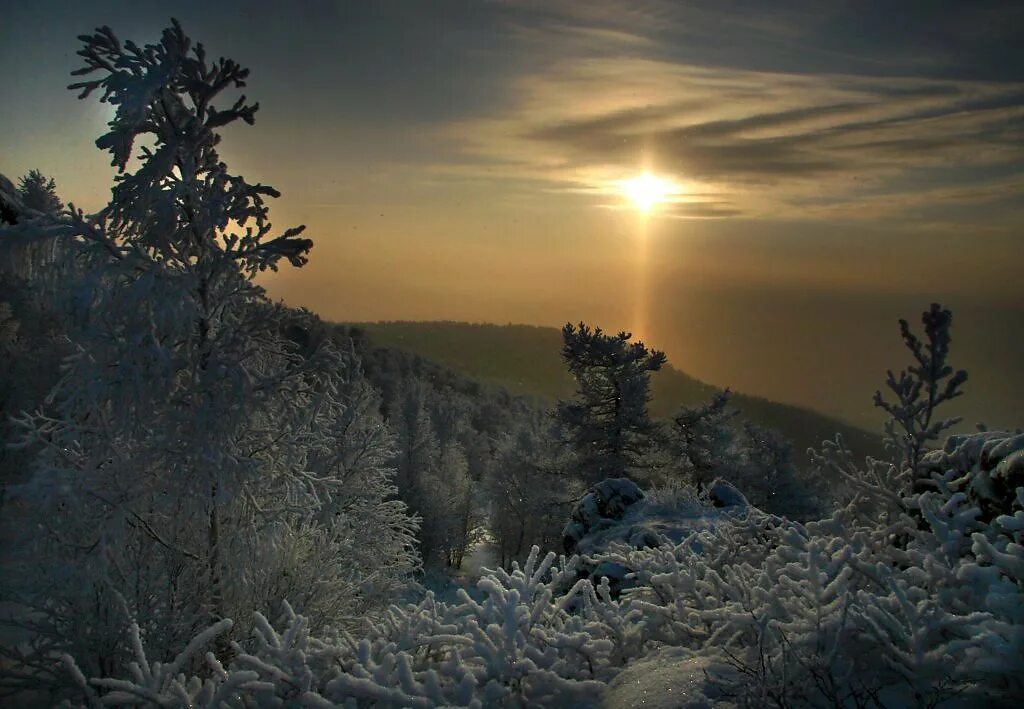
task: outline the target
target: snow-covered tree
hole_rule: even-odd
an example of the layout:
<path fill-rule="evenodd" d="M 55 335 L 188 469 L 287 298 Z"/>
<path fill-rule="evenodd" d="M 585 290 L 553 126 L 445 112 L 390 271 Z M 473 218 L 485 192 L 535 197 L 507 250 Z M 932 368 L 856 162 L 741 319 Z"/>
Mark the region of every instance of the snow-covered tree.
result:
<path fill-rule="evenodd" d="M 717 393 L 705 404 L 681 409 L 666 427 L 666 445 L 670 462 L 666 467 L 668 476 L 700 489 L 716 478 L 722 478 L 737 486 L 752 503 L 765 511 L 801 519 L 814 515 L 819 510 L 812 487 L 798 471 L 792 461 L 790 443 L 777 432 L 739 419 L 740 412 L 729 406 L 731 392 L 727 389 Z"/>
<path fill-rule="evenodd" d="M 739 413 L 729 407 L 730 391 L 726 389 L 715 394 L 709 402 L 695 407 L 685 407 L 673 418 L 668 437 L 668 444 L 675 466 L 686 481 L 697 487 L 705 485 L 715 478 L 720 476 L 731 477 L 735 463 L 731 450 L 736 434 L 731 422 Z"/>
<path fill-rule="evenodd" d="M 460 445 L 453 443 L 448 445 L 442 450 L 439 461 L 439 485 L 437 489 L 446 491 L 448 495 L 446 502 L 448 523 L 445 531 L 443 544 L 448 567 L 461 568 L 463 559 L 474 543 L 478 528 L 480 517 L 477 504 L 478 486 L 470 476 L 469 463 Z"/>
<path fill-rule="evenodd" d="M 421 555 L 426 566 L 443 565 L 445 558 L 443 538 L 450 521 L 447 517 L 451 491 L 440 488 L 439 473 L 441 449 L 428 409 L 430 393 L 428 388 L 421 382 L 410 382 L 404 389 L 399 404 L 400 409 L 391 418 L 397 434 L 395 464 L 397 471 L 396 483 L 400 497 L 420 519 L 420 531 L 419 538 Z"/>
<path fill-rule="evenodd" d="M 561 543 L 561 529 L 577 496 L 584 491 L 578 480 L 564 471 L 570 465 L 559 441 L 560 436 L 547 415 L 537 414 L 522 419 L 517 426 L 498 442 L 495 464 L 487 480 L 487 495 L 490 508 L 489 523 L 500 565 L 508 569 L 512 561 L 522 561 L 534 545 L 544 548 L 558 548 Z"/>
<path fill-rule="evenodd" d="M 650 372 L 659 370 L 667 359 L 663 352 L 648 349 L 642 342 L 630 342 L 631 333 L 606 334 L 599 328 L 592 329 L 582 322 L 578 327 L 568 323 L 563 328 L 563 359 L 578 385 L 577 399 L 560 403 L 557 410 L 559 420 L 565 429 L 576 452 L 579 472 L 588 485 L 608 478 L 642 474 L 645 458 L 650 455 L 657 430 L 648 413 Z"/>
<path fill-rule="evenodd" d="M 893 403 L 886 400 L 880 391 L 875 392 L 874 403 L 891 415 L 885 426 L 889 445 L 900 459 L 897 464 L 912 471 L 916 470 L 930 443 L 938 439 L 941 433 L 959 422 L 959 418 L 941 419 L 936 417 L 936 407 L 961 395 L 960 387 L 967 379 L 967 371 L 955 370 L 947 362 L 951 338 L 952 313 L 937 303 L 933 303 L 922 315 L 926 341 L 921 340 L 911 331 L 907 320 L 899 320 L 901 335 L 914 360 L 913 364 L 896 375 L 890 370 L 887 374 L 887 386 L 896 399 Z"/>
<path fill-rule="evenodd" d="M 805 520 L 813 518 L 825 511 L 825 488 L 819 481 L 801 474 L 792 461 L 792 445 L 779 432 L 748 422 L 744 422 L 739 440 L 738 462 L 728 479 L 747 495 L 751 503 L 769 513 L 782 515 L 795 520 Z"/>
<path fill-rule="evenodd" d="M 391 439 L 353 353 L 339 350 L 330 339 L 294 336 L 319 330 L 315 318 L 269 303 L 252 278 L 285 259 L 301 267 L 312 244 L 295 227 L 273 238 L 265 199 L 277 191 L 230 174 L 216 152 L 219 128 L 240 119 L 252 123 L 257 106 L 239 98 L 222 110 L 216 107 L 226 90 L 243 85 L 248 72 L 229 59 L 213 61 L 174 23 L 155 45 L 122 44 L 107 27 L 83 38 L 84 74 L 100 74 L 74 86 L 117 106 L 109 131 L 97 141 L 120 171 L 110 204 L 94 216 L 70 206 L 67 215 L 29 220 L 7 229 L 13 237 L 62 240 L 76 245 L 76 257 L 88 265 L 67 287 L 76 305 L 65 336 L 72 347 L 59 381 L 42 406 L 18 417 L 20 445 L 35 453 L 29 481 L 9 491 L 25 509 L 4 595 L 20 604 L 16 620 L 29 630 L 31 639 L 13 658 L 24 682 L 54 680 L 53 653 L 70 650 L 94 671 L 109 672 L 121 661 L 116 640 L 132 621 L 158 650 L 169 652 L 211 621 L 273 610 L 289 594 L 317 625 L 364 623 L 367 609 L 379 608 L 416 567 L 412 525 L 390 482 Z M 134 172 L 126 171 L 136 140 L 146 138 Z"/>
<path fill-rule="evenodd" d="M 0 366 L 0 440 L 6 444 L 17 438 L 11 418 L 24 409 L 38 406 L 59 378 L 61 362 L 69 353 L 64 334 L 78 311 L 74 306 L 75 293 L 68 285 L 78 281 L 85 267 L 74 258 L 77 250 L 74 244 L 61 244 L 54 240 L 40 240 L 25 234 L 3 233 L 0 237 L 0 310 L 4 311 L 4 323 L 1 327 L 6 333 Z M 7 217 L 0 215 L 0 228 L 5 224 L 41 224 L 56 216 L 62 207 L 53 191 L 54 183 L 34 171 L 21 180 L 24 189 L 18 190 L 0 174 L 0 207 L 7 207 Z M 24 450 L 16 451 L 5 445 L 0 445 L 0 485 L 24 479 L 31 452 Z M 38 210 L 48 201 L 53 209 L 45 214 Z M 35 207 L 28 206 L 23 195 L 37 200 Z"/>

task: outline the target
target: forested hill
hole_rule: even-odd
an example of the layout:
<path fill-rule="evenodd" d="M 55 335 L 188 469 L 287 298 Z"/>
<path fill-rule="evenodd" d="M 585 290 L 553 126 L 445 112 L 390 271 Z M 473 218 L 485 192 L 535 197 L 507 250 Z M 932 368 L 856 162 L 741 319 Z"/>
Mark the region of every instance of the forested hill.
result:
<path fill-rule="evenodd" d="M 576 385 L 561 360 L 562 335 L 559 329 L 524 325 L 475 324 L 445 321 L 441 322 L 391 322 L 350 324 L 364 331 L 373 345 L 412 352 L 485 383 L 501 386 L 511 393 L 536 397 L 547 403 L 572 396 Z M 856 453 L 880 457 L 884 453 L 880 436 L 811 410 L 734 392 L 731 402 L 748 420 L 781 431 L 793 444 L 795 461 L 803 464 L 807 447 L 820 447 L 821 441 L 840 433 Z M 652 375 L 652 414 L 658 417 L 672 416 L 681 406 L 692 406 L 708 401 L 718 388 L 700 381 L 668 365 Z"/>

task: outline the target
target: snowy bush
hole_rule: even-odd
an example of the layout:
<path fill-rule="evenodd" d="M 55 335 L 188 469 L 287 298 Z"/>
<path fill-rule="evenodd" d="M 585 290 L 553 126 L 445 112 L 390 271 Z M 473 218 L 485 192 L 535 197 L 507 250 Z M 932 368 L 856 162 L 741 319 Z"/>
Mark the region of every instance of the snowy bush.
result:
<path fill-rule="evenodd" d="M 570 521 L 563 530 L 563 544 L 567 552 L 575 550 L 581 540 L 586 536 L 603 530 L 622 520 L 628 508 L 644 498 L 644 494 L 634 482 L 626 478 L 611 478 L 598 483 L 587 492 L 573 510 Z"/>
<path fill-rule="evenodd" d="M 642 696 L 640 687 L 686 687 L 693 702 L 725 700 L 750 706 L 936 706 L 953 699 L 962 706 L 984 701 L 1012 703 L 1024 698 L 1020 669 L 1024 651 L 1024 544 L 1024 487 L 1019 488 L 1013 504 L 989 523 L 979 522 L 979 511 L 954 484 L 966 471 L 951 469 L 943 474 L 939 492 L 918 493 L 915 504 L 929 524 L 921 529 L 909 515 L 903 547 L 875 545 L 880 533 L 866 529 L 864 518 L 843 510 L 823 521 L 802 525 L 750 508 L 717 509 L 703 504 L 690 532 L 673 541 L 665 535 L 658 546 L 636 548 L 614 543 L 590 557 L 542 558 L 535 547 L 524 567 L 492 572 L 478 582 L 479 601 L 462 592 L 454 604 L 438 603 L 431 594 L 415 605 L 392 609 L 362 641 L 344 633 L 310 637 L 302 619 L 287 609 L 275 632 L 258 616 L 255 642 L 235 646 L 235 658 L 225 670 L 215 663 L 206 674 L 147 687 L 175 706 L 183 688 L 194 688 L 191 702 L 216 695 L 226 683 L 257 706 L 292 701 L 305 706 L 397 704 L 408 706 L 597 706 L 611 684 L 610 697 Z M 623 569 L 632 584 L 616 598 L 607 579 L 579 577 L 596 562 Z M 114 703 L 103 690 L 128 691 L 128 685 L 94 681 L 88 685 L 99 700 Z M 654 670 L 663 662 L 688 679 L 684 684 Z M 650 669 L 650 676 L 630 670 L 628 694 L 616 677 L 633 667 Z M 1020 446 L 1003 445 L 1003 460 L 1012 460 Z M 875 520 L 875 525 L 891 534 L 889 521 Z M 1014 441 L 1013 433 L 984 439 Z"/>
<path fill-rule="evenodd" d="M 306 620 L 286 606 L 276 629 L 261 615 L 256 616 L 253 639 L 246 644 L 233 643 L 234 658 L 226 668 L 212 652 L 205 652 L 205 668 L 195 675 L 188 674 L 189 660 L 214 644 L 215 635 L 228 631 L 231 622 L 224 620 L 198 635 L 176 659 L 166 665 L 148 661 L 136 626 L 131 627 L 132 661 L 127 679 L 85 679 L 72 658 L 65 657 L 66 666 L 84 691 L 87 704 L 117 705 L 134 701 L 162 706 L 363 706 L 377 704 L 419 707 L 448 706 L 579 706 L 596 704 L 607 680 L 613 676 L 615 641 L 603 619 L 600 599 L 587 581 L 574 584 L 567 594 L 557 595 L 552 591 L 576 573 L 571 567 L 556 568 L 554 553 L 541 558 L 536 547 L 525 564 L 509 573 L 500 570 L 478 582 L 484 598 L 477 603 L 464 593 L 456 604 L 438 603 L 430 593 L 419 603 L 402 609 L 395 607 L 380 621 L 375 635 L 358 641 L 345 633 L 318 638 L 311 637 Z M 564 610 L 569 601 L 582 599 L 582 611 L 573 614 Z"/>

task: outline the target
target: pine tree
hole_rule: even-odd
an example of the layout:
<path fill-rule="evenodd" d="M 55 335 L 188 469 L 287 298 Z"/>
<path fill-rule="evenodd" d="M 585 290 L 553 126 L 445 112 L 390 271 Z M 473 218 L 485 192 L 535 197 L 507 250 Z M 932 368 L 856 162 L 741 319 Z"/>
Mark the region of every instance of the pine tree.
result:
<path fill-rule="evenodd" d="M 301 267 L 313 242 L 295 237 L 305 229 L 298 226 L 273 239 L 265 198 L 279 196 L 273 188 L 249 183 L 229 173 L 216 150 L 221 138 L 214 130 L 239 120 L 252 124 L 259 104 L 247 104 L 242 95 L 227 110 L 218 110 L 213 103 L 226 89 L 244 87 L 249 71 L 228 58 L 208 64 L 203 44 L 194 45 L 175 20 L 158 43 L 141 48 L 131 41 L 122 44 L 108 27 L 82 38 L 86 46 L 78 53 L 86 62 L 74 75 L 101 75 L 71 85 L 83 99 L 100 90 L 102 100 L 118 107 L 108 132 L 95 142 L 109 153 L 119 172 L 111 203 L 92 218 L 71 207 L 77 234 L 107 251 L 119 264 L 124 296 L 133 297 L 135 289 L 171 289 L 178 294 L 172 319 L 191 324 L 175 354 L 182 365 L 183 389 L 169 382 L 183 414 L 181 439 L 189 441 L 201 460 L 179 457 L 186 478 L 207 501 L 205 552 L 209 566 L 210 602 L 215 617 L 224 617 L 221 538 L 221 512 L 227 481 L 201 471 L 238 469 L 221 457 L 231 453 L 216 439 L 236 435 L 230 430 L 237 417 L 206 420 L 236 392 L 231 390 L 256 373 L 237 357 L 246 344 L 237 338 L 247 308 L 261 295 L 251 279 L 259 270 L 276 269 L 281 258 Z M 141 148 L 139 169 L 125 173 L 137 139 L 151 135 L 156 146 Z M 153 303 L 152 319 L 166 318 L 159 303 Z"/>
<path fill-rule="evenodd" d="M 45 177 L 39 170 L 33 169 L 20 179 L 18 191 L 24 206 L 45 215 L 55 215 L 62 211 L 64 207 L 63 203 L 58 196 L 56 190 L 56 183 L 54 179 Z"/>
<path fill-rule="evenodd" d="M 584 479 L 589 485 L 611 477 L 634 476 L 642 473 L 644 458 L 648 455 L 657 430 L 648 413 L 650 372 L 659 370 L 667 359 L 663 352 L 648 349 L 642 342 L 630 342 L 631 334 L 623 331 L 613 336 L 604 334 L 600 328 L 591 329 L 582 322 L 576 327 L 567 323 L 563 328 L 563 359 L 579 385 L 576 401 L 560 402 L 557 411 L 558 418 L 567 431 L 578 458 L 578 465 Z"/>

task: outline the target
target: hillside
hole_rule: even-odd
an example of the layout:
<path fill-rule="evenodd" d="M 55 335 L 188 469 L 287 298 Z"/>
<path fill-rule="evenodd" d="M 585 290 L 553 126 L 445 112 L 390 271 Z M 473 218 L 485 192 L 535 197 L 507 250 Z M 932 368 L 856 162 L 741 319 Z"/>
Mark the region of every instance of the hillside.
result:
<path fill-rule="evenodd" d="M 501 325 L 448 322 L 382 322 L 350 324 L 364 331 L 374 345 L 413 352 L 483 382 L 503 387 L 511 393 L 535 397 L 549 403 L 572 396 L 575 391 L 575 383 L 560 359 L 562 340 L 559 329 L 524 325 Z M 747 418 L 759 424 L 779 430 L 793 442 L 796 462 L 804 464 L 806 448 L 820 446 L 821 441 L 840 433 L 855 452 L 862 455 L 884 455 L 881 437 L 849 424 L 808 409 L 734 392 L 732 403 Z M 718 388 L 700 381 L 669 365 L 652 375 L 652 413 L 657 417 L 668 417 L 682 406 L 691 406 L 707 401 Z"/>

